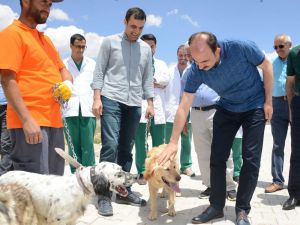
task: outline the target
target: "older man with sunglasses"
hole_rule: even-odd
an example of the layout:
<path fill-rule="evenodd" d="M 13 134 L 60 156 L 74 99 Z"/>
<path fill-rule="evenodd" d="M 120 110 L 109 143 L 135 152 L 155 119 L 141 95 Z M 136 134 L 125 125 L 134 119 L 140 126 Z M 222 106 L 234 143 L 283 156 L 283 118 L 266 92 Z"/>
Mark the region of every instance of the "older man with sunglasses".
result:
<path fill-rule="evenodd" d="M 265 188 L 265 193 L 272 193 L 283 189 L 284 181 L 283 173 L 284 151 L 285 142 L 287 134 L 289 122 L 289 114 L 288 103 L 286 95 L 286 90 L 285 86 L 287 77 L 286 73 L 287 63 L 287 58 L 292 44 L 291 39 L 288 35 L 284 34 L 280 34 L 274 37 L 274 48 L 278 56 L 274 60 L 272 64 L 273 66 L 274 81 L 273 86 L 273 95 L 272 99 L 273 105 L 273 116 L 271 121 L 271 125 L 273 140 L 273 145 L 271 162 L 271 171 L 273 179 L 271 184 Z"/>

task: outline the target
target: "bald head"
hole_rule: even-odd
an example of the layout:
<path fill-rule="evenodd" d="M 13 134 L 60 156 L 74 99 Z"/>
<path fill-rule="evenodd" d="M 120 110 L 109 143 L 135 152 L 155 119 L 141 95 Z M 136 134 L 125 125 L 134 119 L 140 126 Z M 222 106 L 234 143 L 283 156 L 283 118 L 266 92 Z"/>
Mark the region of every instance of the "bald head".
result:
<path fill-rule="evenodd" d="M 291 37 L 285 34 L 278 34 L 280 35 L 276 35 L 274 39 L 274 48 L 279 57 L 283 60 L 285 60 L 287 57 L 289 53 L 289 51 L 292 45 Z"/>
<path fill-rule="evenodd" d="M 219 61 L 220 57 L 220 50 L 219 46 L 217 42 L 217 38 L 212 33 L 206 32 L 200 32 L 192 35 L 189 39 L 189 41 L 190 49 L 192 57 L 195 61 L 199 68 L 203 70 L 208 70 L 215 66 Z"/>

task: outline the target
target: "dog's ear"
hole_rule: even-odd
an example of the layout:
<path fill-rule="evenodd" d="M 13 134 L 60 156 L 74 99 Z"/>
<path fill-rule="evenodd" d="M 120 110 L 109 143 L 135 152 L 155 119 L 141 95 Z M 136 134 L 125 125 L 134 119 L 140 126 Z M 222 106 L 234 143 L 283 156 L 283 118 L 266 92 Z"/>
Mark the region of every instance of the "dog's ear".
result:
<path fill-rule="evenodd" d="M 110 197 L 110 184 L 107 178 L 101 173 L 100 174 L 95 176 L 95 179 L 92 180 L 92 182 L 95 194 L 105 196 Z"/>
<path fill-rule="evenodd" d="M 145 167 L 146 169 L 144 173 L 144 179 L 146 180 L 150 179 L 150 178 L 152 175 L 157 165 L 156 166 L 157 162 L 156 161 L 157 157 L 155 156 L 151 157 L 153 158 L 146 158 Z"/>

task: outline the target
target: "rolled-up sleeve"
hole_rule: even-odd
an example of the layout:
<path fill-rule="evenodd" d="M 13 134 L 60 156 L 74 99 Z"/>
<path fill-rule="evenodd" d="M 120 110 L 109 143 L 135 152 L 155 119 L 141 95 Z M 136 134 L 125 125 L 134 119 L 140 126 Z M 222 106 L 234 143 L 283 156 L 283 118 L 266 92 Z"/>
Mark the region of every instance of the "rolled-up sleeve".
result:
<path fill-rule="evenodd" d="M 109 38 L 104 38 L 104 39 L 100 47 L 98 56 L 93 76 L 93 81 L 91 85 L 92 89 L 95 90 L 102 90 L 103 85 L 104 81 L 104 78 L 107 66 L 109 61 L 110 53 L 110 42 Z"/>
<path fill-rule="evenodd" d="M 146 62 L 146 64 L 143 76 L 142 77 L 142 82 L 143 94 L 142 98 L 145 99 L 153 98 L 154 96 L 154 92 L 153 77 L 153 73 L 152 58 L 152 54 L 150 48 L 148 50 L 148 59 Z"/>

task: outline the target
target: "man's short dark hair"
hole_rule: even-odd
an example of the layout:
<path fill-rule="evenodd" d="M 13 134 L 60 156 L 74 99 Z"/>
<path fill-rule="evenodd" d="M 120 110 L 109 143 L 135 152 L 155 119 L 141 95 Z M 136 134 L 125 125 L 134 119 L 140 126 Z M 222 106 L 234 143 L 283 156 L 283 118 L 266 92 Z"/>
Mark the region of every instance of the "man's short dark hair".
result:
<path fill-rule="evenodd" d="M 185 44 L 181 44 L 177 49 L 177 55 L 180 49 L 185 49 L 186 47 L 186 45 Z"/>
<path fill-rule="evenodd" d="M 73 45 L 75 41 L 75 40 L 79 40 L 80 41 L 85 40 L 86 41 L 85 37 L 83 35 L 79 34 L 76 34 L 72 35 L 70 39 L 70 43 Z"/>
<path fill-rule="evenodd" d="M 133 7 L 133 8 L 128 9 L 126 13 L 126 17 L 125 18 L 127 22 L 128 22 L 131 16 L 133 15 L 134 19 L 141 20 L 146 20 L 146 16 L 145 12 L 141 9 L 137 7 Z"/>
<path fill-rule="evenodd" d="M 191 45 L 191 43 L 195 38 L 197 36 L 203 34 L 208 36 L 207 43 L 210 48 L 211 49 L 213 53 L 215 53 L 217 48 L 219 47 L 218 41 L 216 37 L 213 33 L 204 31 L 205 32 L 198 32 L 191 35 L 188 41 L 188 44 Z"/>
<path fill-rule="evenodd" d="M 144 42 L 146 40 L 150 40 L 154 41 L 155 45 L 157 42 L 156 37 L 152 34 L 145 34 L 141 36 L 141 38 Z"/>

